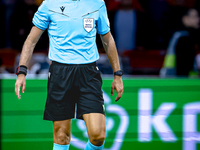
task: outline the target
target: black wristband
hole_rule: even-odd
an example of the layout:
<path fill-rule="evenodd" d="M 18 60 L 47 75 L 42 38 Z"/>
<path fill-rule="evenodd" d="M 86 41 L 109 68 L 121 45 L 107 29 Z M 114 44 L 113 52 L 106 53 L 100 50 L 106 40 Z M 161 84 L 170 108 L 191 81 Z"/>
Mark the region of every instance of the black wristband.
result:
<path fill-rule="evenodd" d="M 19 65 L 21 66 L 18 66 L 16 71 L 16 75 L 23 74 L 26 76 L 27 74 L 27 67 L 23 65 Z"/>

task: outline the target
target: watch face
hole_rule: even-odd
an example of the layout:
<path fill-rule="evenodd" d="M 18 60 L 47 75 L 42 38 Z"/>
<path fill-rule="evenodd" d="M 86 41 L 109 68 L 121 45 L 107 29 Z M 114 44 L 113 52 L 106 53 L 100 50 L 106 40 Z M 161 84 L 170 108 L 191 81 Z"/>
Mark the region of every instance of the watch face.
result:
<path fill-rule="evenodd" d="M 114 75 L 122 76 L 123 75 L 123 71 L 120 70 L 120 71 L 115 72 Z"/>

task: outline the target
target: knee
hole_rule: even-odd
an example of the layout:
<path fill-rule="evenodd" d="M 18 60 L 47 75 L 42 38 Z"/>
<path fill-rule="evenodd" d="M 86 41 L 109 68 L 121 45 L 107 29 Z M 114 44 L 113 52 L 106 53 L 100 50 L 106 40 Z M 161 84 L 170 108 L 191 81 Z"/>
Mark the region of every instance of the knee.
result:
<path fill-rule="evenodd" d="M 65 132 L 65 130 L 61 128 L 56 132 L 54 133 L 55 143 L 63 145 L 69 144 L 70 142 L 71 137 L 70 132 Z"/>
<path fill-rule="evenodd" d="M 105 138 L 105 129 L 101 130 L 97 130 L 93 131 L 90 135 L 90 141 L 93 145 L 97 146 L 101 146 L 104 142 Z"/>

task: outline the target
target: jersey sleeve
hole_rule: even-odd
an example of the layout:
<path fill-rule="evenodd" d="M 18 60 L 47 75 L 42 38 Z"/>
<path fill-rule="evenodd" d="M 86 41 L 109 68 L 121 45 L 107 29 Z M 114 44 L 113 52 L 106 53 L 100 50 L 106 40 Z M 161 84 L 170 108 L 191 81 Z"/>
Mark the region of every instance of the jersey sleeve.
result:
<path fill-rule="evenodd" d="M 35 14 L 33 18 L 33 21 L 32 21 L 35 26 L 42 30 L 46 30 L 48 28 L 49 24 L 49 12 L 46 1 L 43 1 L 43 2 L 38 9 L 38 10 Z"/>
<path fill-rule="evenodd" d="M 99 17 L 97 23 L 97 28 L 98 34 L 102 34 L 101 35 L 108 33 L 110 30 L 110 25 L 108 17 L 106 8 L 105 3 L 104 3 L 99 10 Z"/>

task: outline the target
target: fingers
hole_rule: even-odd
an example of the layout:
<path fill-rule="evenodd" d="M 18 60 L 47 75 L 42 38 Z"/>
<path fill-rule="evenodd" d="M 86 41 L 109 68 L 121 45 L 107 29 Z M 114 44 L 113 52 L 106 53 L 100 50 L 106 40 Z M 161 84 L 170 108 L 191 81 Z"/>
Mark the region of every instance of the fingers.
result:
<path fill-rule="evenodd" d="M 117 96 L 115 100 L 116 103 L 120 98 L 121 98 L 123 93 L 123 89 L 119 91 L 117 91 Z"/>
<path fill-rule="evenodd" d="M 21 99 L 20 90 L 21 85 L 22 87 L 22 93 L 24 93 L 25 89 L 26 82 L 25 75 L 21 74 L 19 75 L 18 75 L 15 85 L 15 92 L 19 100 Z"/>
<path fill-rule="evenodd" d="M 25 91 L 25 85 L 27 84 L 23 83 L 22 89 L 22 93 L 26 92 Z"/>
<path fill-rule="evenodd" d="M 17 96 L 19 100 L 21 99 L 20 90 L 20 85 L 18 88 L 17 94 L 18 92 Z"/>
<path fill-rule="evenodd" d="M 116 101 L 117 101 L 122 97 L 123 91 L 123 83 L 121 78 L 115 78 L 113 81 L 112 85 L 111 96 L 113 96 L 114 92 L 115 89 L 117 93 L 117 96 L 115 100 Z"/>
<path fill-rule="evenodd" d="M 21 99 L 20 90 L 20 86 L 17 84 L 15 84 L 15 92 L 19 100 Z"/>
<path fill-rule="evenodd" d="M 111 89 L 111 96 L 115 95 L 114 94 L 114 86 L 112 86 Z"/>

